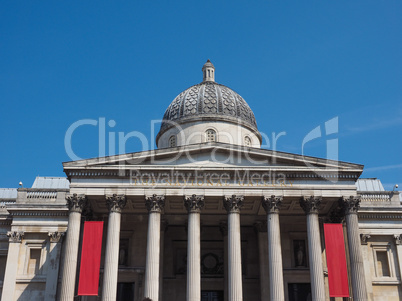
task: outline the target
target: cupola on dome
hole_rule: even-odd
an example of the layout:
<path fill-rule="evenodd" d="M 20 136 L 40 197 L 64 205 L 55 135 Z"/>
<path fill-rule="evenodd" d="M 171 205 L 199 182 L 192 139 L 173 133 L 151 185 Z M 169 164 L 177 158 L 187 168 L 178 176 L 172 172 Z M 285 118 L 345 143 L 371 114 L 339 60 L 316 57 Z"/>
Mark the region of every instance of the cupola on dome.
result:
<path fill-rule="evenodd" d="M 189 88 L 182 92 L 174 99 L 165 112 L 160 131 L 157 137 L 157 141 L 158 147 L 160 147 L 158 141 L 160 137 L 170 129 L 178 125 L 183 126 L 190 123 L 197 123 L 222 122 L 244 127 L 248 129 L 261 140 L 258 130 L 254 114 L 244 99 L 237 93 L 228 87 L 215 82 L 215 66 L 208 60 L 202 68 L 203 78 L 202 82 Z"/>

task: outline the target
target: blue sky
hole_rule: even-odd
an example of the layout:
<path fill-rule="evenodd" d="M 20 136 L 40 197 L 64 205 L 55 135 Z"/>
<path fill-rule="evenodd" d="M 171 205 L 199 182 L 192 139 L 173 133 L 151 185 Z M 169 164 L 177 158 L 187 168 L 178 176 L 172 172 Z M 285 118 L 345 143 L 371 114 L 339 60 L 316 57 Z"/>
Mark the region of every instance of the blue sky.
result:
<path fill-rule="evenodd" d="M 208 57 L 215 64 L 217 81 L 230 87 L 244 97 L 254 111 L 260 131 L 268 134 L 286 132 L 278 141 L 277 150 L 301 154 L 302 139 L 311 131 L 334 117 L 339 117 L 339 133 L 331 136 L 339 140 L 339 160 L 366 165 L 363 177 L 379 177 L 389 190 L 397 183 L 402 187 L 402 17 L 402 1 L 269 1 L 200 1 L 196 3 L 171 1 L 0 1 L 0 99 L 1 103 L 0 134 L 0 187 L 17 187 L 20 180 L 29 188 L 36 176 L 63 176 L 62 162 L 70 160 L 65 151 L 64 136 L 70 125 L 81 119 L 116 121 L 113 128 L 107 127 L 106 133 L 139 131 L 153 141 L 150 120 L 160 119 L 167 107 L 178 93 L 202 80 L 201 68 Z M 74 133 L 72 144 L 77 155 L 83 158 L 98 157 L 98 129 L 94 126 L 84 126 Z M 325 138 L 306 144 L 304 154 L 326 157 Z M 139 141 L 131 138 L 126 145 L 126 152 L 141 150 Z"/>

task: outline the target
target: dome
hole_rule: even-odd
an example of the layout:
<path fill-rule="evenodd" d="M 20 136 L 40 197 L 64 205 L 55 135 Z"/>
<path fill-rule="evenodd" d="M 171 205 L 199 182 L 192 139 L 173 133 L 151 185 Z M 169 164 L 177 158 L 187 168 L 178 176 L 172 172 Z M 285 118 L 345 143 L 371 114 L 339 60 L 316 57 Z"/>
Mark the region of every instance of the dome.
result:
<path fill-rule="evenodd" d="M 181 93 L 174 99 L 165 112 L 162 123 L 160 133 L 171 127 L 174 123 L 179 124 L 199 120 L 219 120 L 231 122 L 249 127 L 254 131 L 258 131 L 256 121 L 252 111 L 244 99 L 237 93 L 231 89 L 214 81 L 214 73 L 209 76 L 205 73 L 211 69 L 212 73 L 215 69 L 212 63 L 208 60 L 202 69 L 204 74 L 204 81 L 187 89 Z"/>
<path fill-rule="evenodd" d="M 203 82 L 190 87 L 182 92 L 174 99 L 165 112 L 162 122 L 160 130 L 157 136 L 157 141 L 166 132 L 177 125 L 182 125 L 192 123 L 200 123 L 221 122 L 246 128 L 253 133 L 261 140 L 261 136 L 258 130 L 254 114 L 244 99 L 237 93 L 228 87 L 215 82 L 215 66 L 208 60 L 202 68 L 203 76 Z"/>

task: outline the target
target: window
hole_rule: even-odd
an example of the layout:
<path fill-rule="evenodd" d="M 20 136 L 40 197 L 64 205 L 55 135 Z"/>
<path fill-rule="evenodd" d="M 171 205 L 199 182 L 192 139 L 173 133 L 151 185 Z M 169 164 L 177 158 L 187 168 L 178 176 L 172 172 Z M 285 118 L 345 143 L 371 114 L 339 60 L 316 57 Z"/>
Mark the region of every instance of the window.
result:
<path fill-rule="evenodd" d="M 41 249 L 34 249 L 32 248 L 31 247 L 29 256 L 30 255 L 28 263 L 28 269 L 27 273 L 30 275 L 35 275 L 39 273 L 40 261 L 41 253 Z"/>
<path fill-rule="evenodd" d="M 244 140 L 245 144 L 245 146 L 251 146 L 251 141 L 250 137 L 246 136 Z"/>
<path fill-rule="evenodd" d="M 206 131 L 206 141 L 209 142 L 215 142 L 216 140 L 216 134 L 215 130 L 210 129 Z"/>
<path fill-rule="evenodd" d="M 377 274 L 378 272 L 377 277 L 390 277 L 390 271 L 389 267 L 388 256 L 387 251 L 377 251 L 376 254 Z"/>
<path fill-rule="evenodd" d="M 394 251 L 393 251 L 390 243 L 386 242 L 373 242 L 371 245 L 373 252 L 373 261 L 375 274 L 373 278 L 373 283 L 382 283 L 386 282 L 389 283 L 397 280 L 395 270 L 394 263 L 396 259 L 394 259 Z"/>
<path fill-rule="evenodd" d="M 169 147 L 176 147 L 176 138 L 175 136 L 171 136 L 169 139 Z"/>

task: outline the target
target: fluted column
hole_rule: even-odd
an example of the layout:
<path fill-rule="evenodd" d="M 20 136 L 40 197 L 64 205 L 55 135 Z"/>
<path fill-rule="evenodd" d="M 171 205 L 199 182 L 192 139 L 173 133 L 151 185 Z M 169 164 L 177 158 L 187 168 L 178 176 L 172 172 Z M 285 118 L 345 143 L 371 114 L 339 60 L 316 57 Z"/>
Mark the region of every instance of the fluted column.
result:
<path fill-rule="evenodd" d="M 25 232 L 15 231 L 11 231 L 6 234 L 9 238 L 9 244 L 5 274 L 2 293 L 1 300 L 15 300 L 14 295 L 15 291 L 16 281 L 17 272 L 21 242 Z"/>
<path fill-rule="evenodd" d="M 82 211 L 87 204 L 87 200 L 85 195 L 81 195 L 73 194 L 66 197 L 69 213 L 68 226 L 65 244 L 64 255 L 62 279 L 60 298 L 60 301 L 71 301 L 74 299 L 76 274 L 78 257 L 78 253 L 80 233 L 81 217 Z"/>
<path fill-rule="evenodd" d="M 319 207 L 321 203 L 322 197 L 317 197 L 311 196 L 309 197 L 302 197 L 300 200 L 300 204 L 307 216 L 307 231 L 308 241 L 309 257 L 310 273 L 311 285 L 312 301 L 325 301 L 325 290 L 324 281 L 323 266 L 321 250 L 320 232 L 318 216 Z"/>
<path fill-rule="evenodd" d="M 282 203 L 282 197 L 272 195 L 271 197 L 265 196 L 263 198 L 262 204 L 267 214 L 268 247 L 269 263 L 270 294 L 270 300 L 280 301 L 284 300 L 283 268 L 280 234 L 279 211 L 280 206 Z"/>
<path fill-rule="evenodd" d="M 144 297 L 149 298 L 153 301 L 158 301 L 159 297 L 159 283 L 160 261 L 160 228 L 161 212 L 164 208 L 165 196 L 163 195 L 158 195 L 154 194 L 154 195 L 146 197 L 145 203 L 147 208 L 149 212 L 147 245 L 146 264 L 145 274 Z"/>
<path fill-rule="evenodd" d="M 228 301 L 243 301 L 242 282 L 241 248 L 240 218 L 240 210 L 243 204 L 244 200 L 244 196 L 234 195 L 228 197 L 224 197 L 224 206 L 228 213 L 228 271 L 229 275 L 228 284 Z"/>
<path fill-rule="evenodd" d="M 368 297 L 367 296 L 367 291 L 365 275 L 364 268 L 364 263 L 361 249 L 359 231 L 358 220 L 357 213 L 360 206 L 360 197 L 356 196 L 351 196 L 347 198 L 345 197 L 341 198 L 341 203 L 345 211 L 345 215 L 349 250 L 350 261 L 351 269 L 352 291 L 354 301 L 366 301 Z"/>
<path fill-rule="evenodd" d="M 124 195 L 118 195 L 115 194 L 106 196 L 106 201 L 109 211 L 106 248 L 104 270 L 103 280 L 102 297 L 102 301 L 115 301 L 117 292 L 118 268 L 118 261 L 120 237 L 121 212 L 126 203 L 126 199 Z"/>
<path fill-rule="evenodd" d="M 201 301 L 201 261 L 200 254 L 201 256 L 200 226 L 200 214 L 201 210 L 204 206 L 204 196 L 196 195 L 186 196 L 184 201 L 188 213 L 188 235 L 187 258 L 187 282 L 186 301 Z"/>
<path fill-rule="evenodd" d="M 58 281 L 58 277 L 61 247 L 61 243 L 62 239 L 66 232 L 60 232 L 56 231 L 54 232 L 49 232 L 48 235 L 50 240 L 50 244 L 48 256 L 48 262 L 46 282 L 45 295 L 45 300 L 56 300 L 57 287 Z"/>

